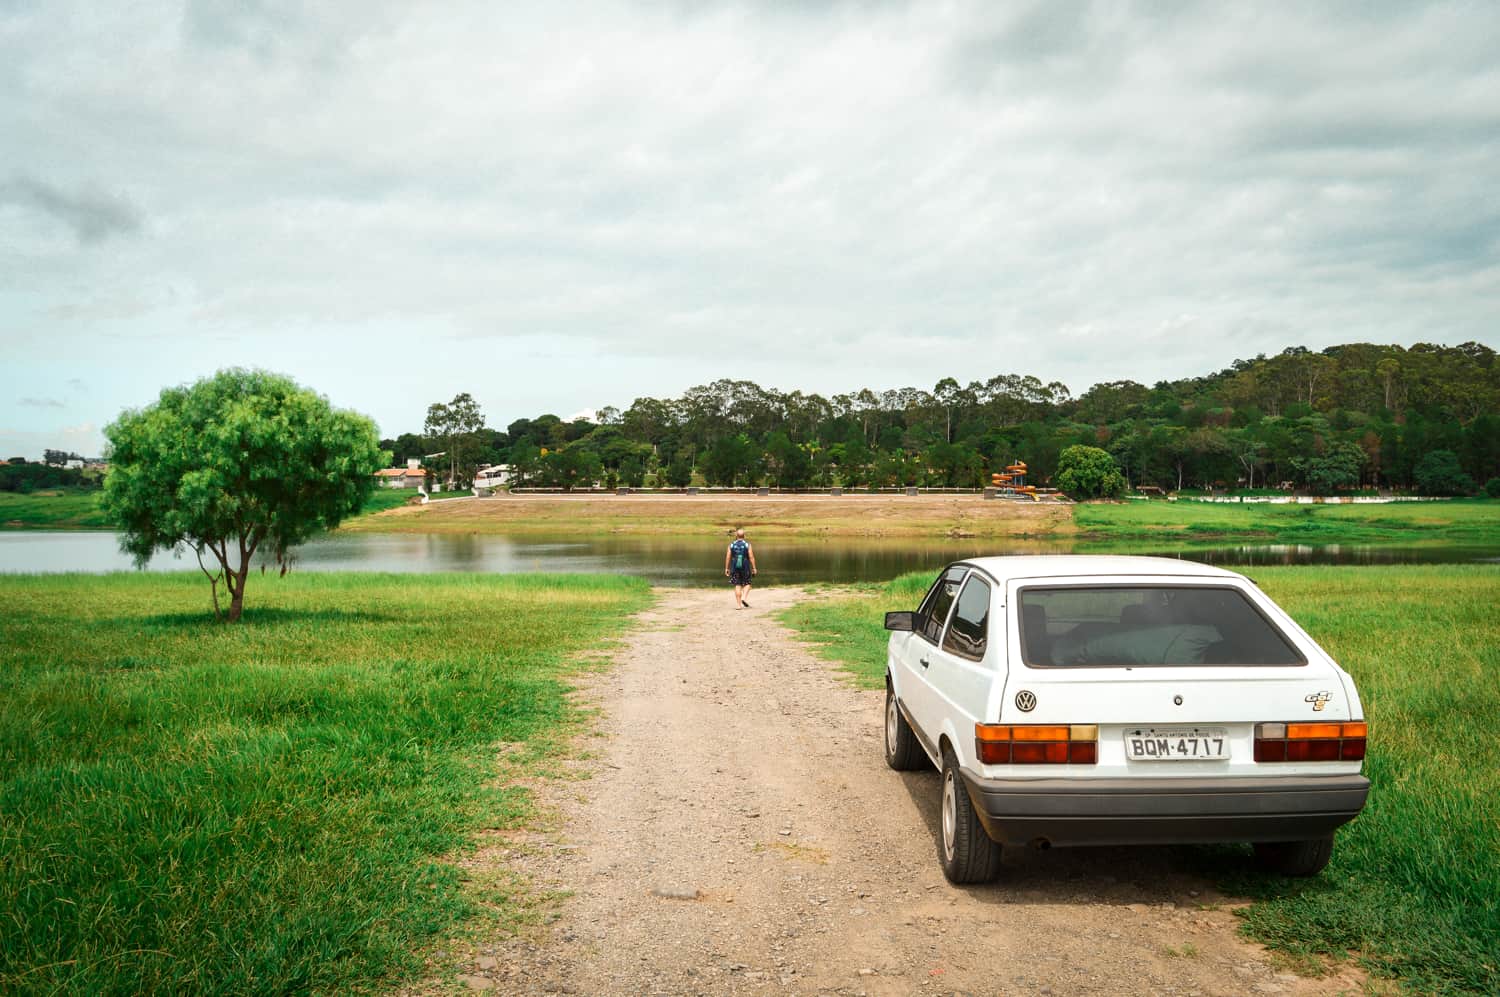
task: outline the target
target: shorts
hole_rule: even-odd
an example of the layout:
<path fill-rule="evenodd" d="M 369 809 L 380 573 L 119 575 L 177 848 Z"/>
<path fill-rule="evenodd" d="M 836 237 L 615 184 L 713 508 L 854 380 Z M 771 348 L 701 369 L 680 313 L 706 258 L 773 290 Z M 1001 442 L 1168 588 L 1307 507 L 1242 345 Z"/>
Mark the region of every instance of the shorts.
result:
<path fill-rule="evenodd" d="M 732 569 L 730 575 L 730 583 L 734 586 L 745 586 L 751 584 L 752 572 L 750 568 L 745 568 L 736 570 Z"/>

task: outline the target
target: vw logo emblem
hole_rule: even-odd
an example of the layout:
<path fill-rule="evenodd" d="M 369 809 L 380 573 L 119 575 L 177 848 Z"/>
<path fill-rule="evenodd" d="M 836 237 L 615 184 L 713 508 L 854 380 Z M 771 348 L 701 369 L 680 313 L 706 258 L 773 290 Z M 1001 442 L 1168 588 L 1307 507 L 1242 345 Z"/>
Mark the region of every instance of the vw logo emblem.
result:
<path fill-rule="evenodd" d="M 1018 709 L 1023 712 L 1031 712 L 1037 706 L 1037 698 L 1033 692 L 1026 690 L 1022 690 L 1015 696 L 1015 704 Z"/>

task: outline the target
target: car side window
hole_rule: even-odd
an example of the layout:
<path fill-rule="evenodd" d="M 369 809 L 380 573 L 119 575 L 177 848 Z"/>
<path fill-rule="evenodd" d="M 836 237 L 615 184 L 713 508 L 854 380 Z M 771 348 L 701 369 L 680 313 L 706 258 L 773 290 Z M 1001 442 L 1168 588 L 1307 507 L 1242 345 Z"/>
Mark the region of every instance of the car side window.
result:
<path fill-rule="evenodd" d="M 967 568 L 960 566 L 955 566 L 947 569 L 925 599 L 917 623 L 918 632 L 933 645 L 939 644 L 949 612 L 957 596 Z"/>
<path fill-rule="evenodd" d="M 976 661 L 983 659 L 987 641 L 987 628 L 991 596 L 990 586 L 975 573 L 970 575 L 960 595 L 942 644 L 943 649 L 964 658 Z"/>

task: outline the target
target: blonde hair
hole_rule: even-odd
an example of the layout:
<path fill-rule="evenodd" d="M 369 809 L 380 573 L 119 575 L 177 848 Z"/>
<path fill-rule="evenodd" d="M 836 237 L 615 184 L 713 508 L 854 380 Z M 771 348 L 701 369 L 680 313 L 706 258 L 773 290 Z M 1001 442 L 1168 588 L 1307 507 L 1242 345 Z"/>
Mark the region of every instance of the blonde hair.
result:
<path fill-rule="evenodd" d="M 743 538 L 745 534 L 745 530 L 742 528 L 737 528 L 735 532 L 738 538 Z"/>

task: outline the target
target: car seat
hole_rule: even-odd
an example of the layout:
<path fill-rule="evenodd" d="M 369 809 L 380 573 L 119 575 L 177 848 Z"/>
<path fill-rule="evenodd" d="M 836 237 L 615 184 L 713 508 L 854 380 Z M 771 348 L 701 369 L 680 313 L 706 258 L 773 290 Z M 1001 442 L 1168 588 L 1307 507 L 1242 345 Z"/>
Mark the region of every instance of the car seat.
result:
<path fill-rule="evenodd" d="M 1051 647 L 1052 641 L 1047 629 L 1047 614 L 1044 606 L 1033 604 L 1022 604 L 1022 642 L 1024 655 L 1029 663 L 1048 665 L 1052 664 Z"/>

